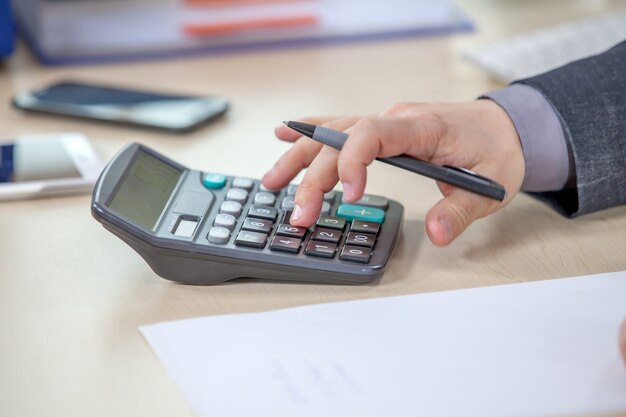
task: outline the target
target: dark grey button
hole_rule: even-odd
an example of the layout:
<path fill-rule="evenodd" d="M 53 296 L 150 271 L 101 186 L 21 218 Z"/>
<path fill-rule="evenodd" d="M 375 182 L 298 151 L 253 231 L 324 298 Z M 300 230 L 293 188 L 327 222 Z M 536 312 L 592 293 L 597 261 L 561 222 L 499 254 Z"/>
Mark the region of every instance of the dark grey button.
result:
<path fill-rule="evenodd" d="M 255 195 L 254 200 L 254 204 L 257 205 L 273 206 L 275 204 L 276 196 L 273 194 L 266 192 L 259 192 Z"/>
<path fill-rule="evenodd" d="M 292 210 L 288 210 L 284 212 L 281 223 L 286 224 L 290 224 L 290 219 L 293 212 Z"/>
<path fill-rule="evenodd" d="M 363 247 L 358 247 L 346 245 L 343 248 L 340 255 L 340 259 L 353 262 L 368 263 L 372 253 L 370 249 Z"/>
<path fill-rule="evenodd" d="M 375 195 L 366 195 L 368 194 L 362 196 L 362 198 L 354 202 L 348 203 L 348 204 L 365 206 L 378 208 L 383 210 L 387 208 L 389 203 L 388 199 L 384 197 Z M 342 199 L 342 203 L 347 203 L 343 197 Z"/>
<path fill-rule="evenodd" d="M 346 238 L 345 244 L 348 245 L 363 246 L 371 248 L 375 245 L 376 236 L 371 234 L 363 233 L 350 232 Z"/>
<path fill-rule="evenodd" d="M 235 177 L 237 178 L 234 178 L 231 186 L 234 188 L 238 188 L 243 189 L 249 191 L 253 188 L 254 184 L 253 180 L 249 178 L 239 177 Z"/>
<path fill-rule="evenodd" d="M 364 233 L 368 233 L 377 234 L 380 227 L 380 223 L 368 221 L 358 220 L 354 219 L 352 222 L 350 227 L 350 231 Z"/>
<path fill-rule="evenodd" d="M 325 228 L 316 227 L 311 236 L 311 239 L 314 240 L 336 243 L 340 240 L 342 232 L 340 230 L 336 230 Z"/>
<path fill-rule="evenodd" d="M 217 227 L 222 227 L 232 231 L 235 227 L 236 221 L 235 217 L 229 214 L 218 214 L 215 218 L 213 225 Z"/>
<path fill-rule="evenodd" d="M 292 253 L 296 253 L 299 251 L 301 240 L 297 238 L 284 236 L 274 236 L 270 244 L 269 248 L 270 250 L 287 252 Z"/>
<path fill-rule="evenodd" d="M 277 235 L 288 236 L 292 237 L 303 238 L 307 230 L 306 228 L 297 226 L 293 226 L 289 224 L 280 224 L 277 229 L 276 233 Z"/>
<path fill-rule="evenodd" d="M 343 230 L 346 222 L 344 218 L 340 218 L 327 215 L 321 215 L 316 224 L 318 226 L 325 227 L 333 229 Z"/>
<path fill-rule="evenodd" d="M 246 190 L 238 188 L 232 188 L 230 189 L 229 189 L 226 196 L 226 200 L 230 201 L 234 201 L 238 202 L 244 205 L 248 197 L 248 193 Z"/>
<path fill-rule="evenodd" d="M 235 240 L 235 244 L 239 246 L 245 246 L 259 248 L 263 248 L 267 239 L 267 235 L 263 233 L 259 233 L 250 231 L 241 231 L 237 236 Z"/>
<path fill-rule="evenodd" d="M 173 213 L 184 214 L 193 216 L 202 217 L 205 215 L 213 201 L 213 193 L 208 191 L 204 192 L 198 192 L 184 191 L 179 195 L 172 211 Z"/>
<path fill-rule="evenodd" d="M 258 205 L 252 205 L 248 212 L 248 217 L 253 217 L 266 219 L 273 220 L 277 218 L 278 212 L 276 208 Z"/>
<path fill-rule="evenodd" d="M 321 257 L 328 258 L 333 258 L 336 250 L 337 249 L 337 245 L 330 243 L 311 240 L 307 245 L 304 252 L 306 255 L 311 256 Z"/>
<path fill-rule="evenodd" d="M 273 222 L 267 219 L 251 218 L 247 217 L 244 221 L 242 226 L 242 230 L 246 230 L 264 233 L 269 233 L 273 226 Z"/>
<path fill-rule="evenodd" d="M 207 238 L 211 243 L 220 244 L 226 244 L 228 241 L 230 236 L 230 232 L 228 229 L 221 227 L 212 227 L 209 232 Z"/>

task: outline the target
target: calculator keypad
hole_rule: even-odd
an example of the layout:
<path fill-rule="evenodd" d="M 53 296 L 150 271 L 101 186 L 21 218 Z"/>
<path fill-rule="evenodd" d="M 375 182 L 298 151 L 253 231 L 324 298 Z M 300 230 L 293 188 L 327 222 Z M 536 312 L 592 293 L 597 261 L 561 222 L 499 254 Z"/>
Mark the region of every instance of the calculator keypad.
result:
<path fill-rule="evenodd" d="M 233 215 L 229 214 L 222 213 L 217 215 L 213 223 L 214 226 L 219 227 L 225 228 L 231 231 L 235 228 L 236 223 L 236 219 Z"/>
<path fill-rule="evenodd" d="M 241 246 L 247 246 L 257 248 L 263 248 L 267 239 L 267 235 L 263 233 L 259 233 L 250 231 L 241 231 L 238 235 L 235 241 L 235 244 Z"/>
<path fill-rule="evenodd" d="M 206 239 L 212 244 L 226 245 L 232 237 L 235 246 L 263 249 L 269 241 L 268 249 L 274 252 L 281 252 L 287 255 L 296 255 L 301 252 L 308 257 L 324 258 L 359 263 L 368 263 L 372 256 L 385 214 L 385 208 L 388 203 L 384 197 L 372 196 L 364 196 L 361 200 L 364 204 L 343 204 L 343 201 L 336 201 L 336 193 L 332 191 L 325 194 L 320 216 L 315 225 L 309 228 L 290 225 L 290 218 L 295 204 L 294 197 L 298 186 L 292 185 L 281 191 L 268 190 L 259 185 L 255 192 L 255 182 L 249 178 L 237 177 L 232 180 L 231 187 L 225 190 L 224 201 L 220 204 L 219 212 L 214 219 Z M 215 182 L 220 182 L 215 173 L 209 178 Z M 207 182 L 205 175 L 203 182 Z"/>
<path fill-rule="evenodd" d="M 270 249 L 276 251 L 281 251 L 291 253 L 298 253 L 302 240 L 297 238 L 277 235 L 275 235 L 272 240 L 270 244 Z"/>

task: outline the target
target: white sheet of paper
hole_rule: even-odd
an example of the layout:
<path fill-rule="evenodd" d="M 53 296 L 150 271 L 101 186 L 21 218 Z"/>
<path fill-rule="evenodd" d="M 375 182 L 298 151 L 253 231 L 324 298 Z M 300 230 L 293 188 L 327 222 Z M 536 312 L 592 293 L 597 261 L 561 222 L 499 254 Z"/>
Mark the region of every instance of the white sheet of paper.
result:
<path fill-rule="evenodd" d="M 618 332 L 621 322 L 626 316 L 626 272 L 491 287 L 308 306 L 261 313 L 208 317 L 142 326 L 140 330 L 198 416 L 267 417 L 425 416 L 506 417 L 570 416 L 579 414 L 626 411 L 626 368 L 619 357 Z"/>

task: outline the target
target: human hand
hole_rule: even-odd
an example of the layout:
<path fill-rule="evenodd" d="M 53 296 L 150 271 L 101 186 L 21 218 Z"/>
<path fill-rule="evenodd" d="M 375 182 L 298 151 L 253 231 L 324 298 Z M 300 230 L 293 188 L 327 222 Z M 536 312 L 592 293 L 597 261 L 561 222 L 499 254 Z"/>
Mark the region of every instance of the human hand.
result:
<path fill-rule="evenodd" d="M 366 167 L 377 157 L 388 157 L 404 154 L 438 164 L 467 168 L 502 184 L 508 192 L 505 200 L 501 202 L 483 197 L 441 182 L 436 182 L 444 197 L 426 215 L 426 227 L 429 238 L 438 246 L 447 245 L 458 236 L 474 221 L 498 210 L 508 204 L 518 191 L 522 183 L 525 171 L 523 153 L 516 130 L 506 112 L 491 100 L 480 100 L 468 103 L 435 104 L 401 103 L 376 116 L 335 118 L 309 118 L 302 121 L 346 131 L 350 134 L 341 152 L 304 137 L 286 127 L 278 127 L 275 133 L 279 139 L 295 143 L 263 178 L 263 184 L 270 189 L 284 188 L 303 168 L 309 167 L 295 195 L 296 206 L 291 218 L 291 224 L 308 227 L 316 221 L 320 212 L 324 193 L 329 191 L 341 180 L 345 199 L 349 202 L 357 201 L 363 194 L 366 181 Z"/>

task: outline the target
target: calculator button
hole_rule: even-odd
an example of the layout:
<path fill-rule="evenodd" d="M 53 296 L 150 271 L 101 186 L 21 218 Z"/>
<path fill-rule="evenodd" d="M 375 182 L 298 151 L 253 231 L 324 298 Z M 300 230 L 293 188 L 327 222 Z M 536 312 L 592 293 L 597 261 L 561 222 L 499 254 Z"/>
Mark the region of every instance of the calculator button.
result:
<path fill-rule="evenodd" d="M 255 195 L 254 200 L 254 204 L 259 205 L 272 206 L 275 204 L 276 196 L 273 194 L 266 192 L 260 192 Z"/>
<path fill-rule="evenodd" d="M 388 199 L 384 197 L 375 195 L 370 195 L 364 194 L 362 198 L 354 202 L 350 203 L 351 204 L 371 207 L 375 207 L 383 210 L 387 208 L 389 203 Z M 345 199 L 342 198 L 342 203 L 346 203 Z"/>
<path fill-rule="evenodd" d="M 229 189 L 226 196 L 226 200 L 230 201 L 234 201 L 238 202 L 244 205 L 248 197 L 248 193 L 246 190 L 238 188 L 232 188 L 230 189 Z"/>
<path fill-rule="evenodd" d="M 279 194 L 281 190 L 272 190 L 268 188 L 261 184 L 259 187 L 259 191 L 268 193 L 275 194 L 275 195 Z"/>
<path fill-rule="evenodd" d="M 238 202 L 232 201 L 225 201 L 221 204 L 219 212 L 225 214 L 229 214 L 235 217 L 238 217 L 241 213 L 242 209 L 242 205 Z"/>
<path fill-rule="evenodd" d="M 360 220 L 353 220 L 350 227 L 350 231 L 355 232 L 364 233 L 368 233 L 377 234 L 380 228 L 380 224 L 376 222 L 372 222 Z"/>
<path fill-rule="evenodd" d="M 264 233 L 269 233 L 273 227 L 273 223 L 271 220 L 254 218 L 246 218 L 243 223 L 242 230 L 246 230 Z"/>
<path fill-rule="evenodd" d="M 227 177 L 221 174 L 214 174 L 211 173 L 203 175 L 202 182 L 205 187 L 211 189 L 220 189 L 224 187 L 227 181 Z"/>
<path fill-rule="evenodd" d="M 266 219 L 273 220 L 277 218 L 278 212 L 276 208 L 257 205 L 252 205 L 248 212 L 248 217 L 253 217 Z"/>
<path fill-rule="evenodd" d="M 360 220 L 368 221 L 372 222 L 383 223 L 385 214 L 383 210 L 377 208 L 371 207 L 361 206 L 349 204 L 343 204 L 339 206 L 336 215 L 339 217 L 343 217 L 350 221 L 355 219 Z"/>
<path fill-rule="evenodd" d="M 353 262 L 368 263 L 371 256 L 372 251 L 370 249 L 363 247 L 358 247 L 346 245 L 343 248 L 340 255 L 340 259 Z"/>
<path fill-rule="evenodd" d="M 227 228 L 221 227 L 212 227 L 209 232 L 207 237 L 209 242 L 217 244 L 226 244 L 228 241 L 230 236 L 230 232 Z"/>
<path fill-rule="evenodd" d="M 234 216 L 229 214 L 218 214 L 215 218 L 214 222 L 213 223 L 214 226 L 219 227 L 225 228 L 232 231 L 234 229 L 236 222 L 236 220 Z"/>
<path fill-rule="evenodd" d="M 340 218 L 322 214 L 316 223 L 316 226 L 324 227 L 334 229 L 343 230 L 346 222 L 344 218 Z"/>
<path fill-rule="evenodd" d="M 286 195 L 290 196 L 294 196 L 296 194 L 298 186 L 298 184 L 292 184 L 288 186 L 286 193 Z"/>
<path fill-rule="evenodd" d="M 281 223 L 289 225 L 290 223 L 291 216 L 293 212 L 293 210 L 288 210 L 284 212 Z"/>
<path fill-rule="evenodd" d="M 287 252 L 292 253 L 296 253 L 299 251 L 301 240 L 297 238 L 292 237 L 280 236 L 274 236 L 270 244 L 269 248 L 270 250 Z"/>
<path fill-rule="evenodd" d="M 333 258 L 338 245 L 331 243 L 310 240 L 305 249 L 304 253 L 309 256 L 314 256 L 328 258 Z"/>
<path fill-rule="evenodd" d="M 246 246 L 258 248 L 263 248 L 267 239 L 267 235 L 263 233 L 259 233 L 250 231 L 241 231 L 237 236 L 235 240 L 235 244 L 241 246 Z"/>
<path fill-rule="evenodd" d="M 324 194 L 324 201 L 326 201 L 330 203 L 331 205 L 334 201 L 335 197 L 335 192 L 333 191 L 331 191 Z"/>
<path fill-rule="evenodd" d="M 373 247 L 377 236 L 371 234 L 350 232 L 347 236 L 345 243 L 346 245 L 363 246 L 371 248 Z"/>
<path fill-rule="evenodd" d="M 294 197 L 290 196 L 288 196 L 284 198 L 281 203 L 281 209 L 285 211 L 288 210 L 293 210 L 295 205 L 295 202 Z"/>
<path fill-rule="evenodd" d="M 307 230 L 306 228 L 298 226 L 293 226 L 289 224 L 280 224 L 277 229 L 276 233 L 277 235 L 295 237 L 299 238 L 303 238 Z"/>
<path fill-rule="evenodd" d="M 322 203 L 321 214 L 329 214 L 330 212 L 331 206 L 329 202 L 325 201 Z"/>
<path fill-rule="evenodd" d="M 234 188 L 238 188 L 243 189 L 249 191 L 253 188 L 255 182 L 251 179 L 242 177 L 237 177 L 233 179 L 231 186 Z"/>
<path fill-rule="evenodd" d="M 314 240 L 336 243 L 340 240 L 342 231 L 324 228 L 316 227 L 311 236 L 311 239 Z"/>

